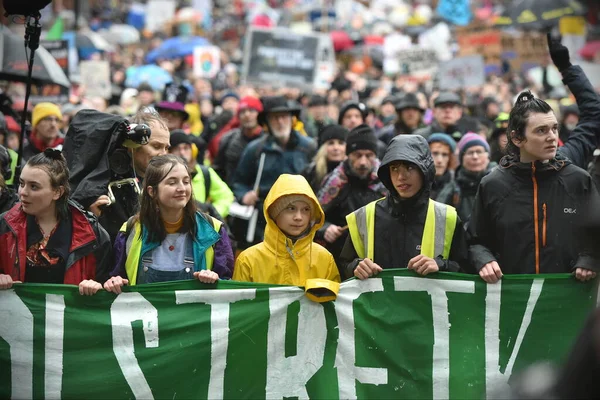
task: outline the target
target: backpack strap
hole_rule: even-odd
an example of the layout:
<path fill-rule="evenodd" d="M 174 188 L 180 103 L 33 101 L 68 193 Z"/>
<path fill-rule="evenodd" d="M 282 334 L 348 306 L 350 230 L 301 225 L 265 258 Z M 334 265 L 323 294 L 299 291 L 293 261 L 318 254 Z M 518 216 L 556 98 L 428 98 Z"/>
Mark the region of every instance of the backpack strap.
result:
<path fill-rule="evenodd" d="M 206 198 L 205 202 L 209 201 L 210 194 L 211 180 L 210 171 L 208 167 L 204 165 L 200 165 L 200 168 L 203 175 L 204 180 L 205 192 L 205 198 Z"/>

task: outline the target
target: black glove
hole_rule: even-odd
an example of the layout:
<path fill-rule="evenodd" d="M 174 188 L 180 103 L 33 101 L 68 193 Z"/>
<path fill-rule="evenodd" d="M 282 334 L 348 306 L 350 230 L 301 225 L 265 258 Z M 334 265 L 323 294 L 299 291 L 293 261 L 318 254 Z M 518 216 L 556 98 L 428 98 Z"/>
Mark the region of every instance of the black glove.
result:
<path fill-rule="evenodd" d="M 570 61 L 569 52 L 567 48 L 561 43 L 560 39 L 554 39 L 549 32 L 547 38 L 550 56 L 554 64 L 561 72 L 563 71 L 572 65 Z"/>

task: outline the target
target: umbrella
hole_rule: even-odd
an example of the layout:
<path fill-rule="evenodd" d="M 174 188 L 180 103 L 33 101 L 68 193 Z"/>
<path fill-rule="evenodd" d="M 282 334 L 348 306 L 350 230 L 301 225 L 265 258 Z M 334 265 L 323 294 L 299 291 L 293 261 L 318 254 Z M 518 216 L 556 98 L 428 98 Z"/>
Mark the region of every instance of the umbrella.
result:
<path fill-rule="evenodd" d="M 333 43 L 334 49 L 337 52 L 348 50 L 354 47 L 354 42 L 350 36 L 346 31 L 339 30 L 330 32 L 330 36 Z"/>
<path fill-rule="evenodd" d="M 523 28 L 537 29 L 556 25 L 563 16 L 584 15 L 585 11 L 579 1 L 573 0 L 514 0 L 512 4 L 508 7 L 503 15 L 496 20 L 495 25 L 500 26 L 517 26 Z"/>
<path fill-rule="evenodd" d="M 596 54 L 600 52 L 600 40 L 595 40 L 597 41 L 591 41 L 587 43 L 579 50 L 579 54 L 583 57 L 587 59 L 592 59 L 594 58 Z"/>
<path fill-rule="evenodd" d="M 26 82 L 28 74 L 28 65 L 24 48 L 24 42 L 23 38 L 12 33 L 6 28 L 0 28 L 0 79 L 9 81 Z M 65 87 L 70 87 L 70 83 L 62 68 L 50 53 L 40 46 L 35 53 L 32 78 L 35 84 L 42 84 L 46 83 L 55 84 Z"/>
<path fill-rule="evenodd" d="M 94 50 L 103 51 L 109 52 L 114 51 L 114 47 L 103 37 L 98 33 L 91 31 L 86 31 L 75 32 L 75 44 L 78 49 Z"/>
<path fill-rule="evenodd" d="M 138 30 L 131 26 L 122 24 L 112 25 L 108 30 L 103 30 L 100 34 L 109 42 L 124 45 L 139 43 L 140 39 L 140 34 Z"/>
<path fill-rule="evenodd" d="M 193 54 L 195 47 L 199 47 L 206 46 L 210 44 L 208 40 L 202 37 L 194 36 L 186 37 L 188 36 L 183 36 L 179 37 L 174 37 L 166 40 L 157 48 L 148 53 L 145 60 L 150 63 L 154 62 L 158 59 L 172 59 L 185 57 L 186 55 Z"/>
<path fill-rule="evenodd" d="M 133 87 L 137 88 L 140 84 L 145 82 L 151 85 L 154 90 L 162 90 L 166 84 L 172 82 L 172 77 L 167 71 L 156 65 L 151 64 L 137 67 L 134 67 L 127 68 L 125 85 L 128 87 Z"/>

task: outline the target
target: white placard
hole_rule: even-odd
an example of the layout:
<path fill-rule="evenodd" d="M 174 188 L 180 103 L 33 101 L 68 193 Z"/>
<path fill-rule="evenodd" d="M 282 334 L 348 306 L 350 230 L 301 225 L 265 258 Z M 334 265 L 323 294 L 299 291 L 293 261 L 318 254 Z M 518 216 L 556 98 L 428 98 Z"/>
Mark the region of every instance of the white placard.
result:
<path fill-rule="evenodd" d="M 87 97 L 93 97 L 98 96 L 108 100 L 112 93 L 110 75 L 110 67 L 108 61 L 82 61 L 80 64 L 80 69 L 81 81 L 85 88 L 85 93 Z"/>
<path fill-rule="evenodd" d="M 439 87 L 443 90 L 452 90 L 469 87 L 480 86 L 485 83 L 485 69 L 484 60 L 481 55 L 475 55 L 471 56 L 459 57 L 439 64 Z"/>
<path fill-rule="evenodd" d="M 151 32 L 155 32 L 162 29 L 165 23 L 173 19 L 175 15 L 176 3 L 174 0 L 149 0 L 146 6 L 146 19 L 145 28 Z"/>
<path fill-rule="evenodd" d="M 220 56 L 220 49 L 215 46 L 203 46 L 201 47 L 196 47 L 194 50 L 193 66 L 194 76 L 201 78 L 214 78 L 221 69 Z"/>

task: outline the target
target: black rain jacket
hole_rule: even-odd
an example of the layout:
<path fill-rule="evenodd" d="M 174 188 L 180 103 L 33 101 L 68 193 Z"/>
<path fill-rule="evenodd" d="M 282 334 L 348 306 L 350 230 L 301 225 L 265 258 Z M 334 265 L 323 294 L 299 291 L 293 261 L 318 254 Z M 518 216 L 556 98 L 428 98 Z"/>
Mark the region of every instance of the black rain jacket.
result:
<path fill-rule="evenodd" d="M 410 260 L 421 253 L 421 244 L 431 188 L 435 175 L 435 169 L 428 143 L 423 137 L 415 135 L 401 135 L 396 137 L 391 141 L 378 172 L 379 177 L 390 193 L 385 199 L 377 203 L 375 213 L 375 231 L 374 262 L 385 269 L 394 268 L 406 268 Z M 417 165 L 423 175 L 423 188 L 412 198 L 401 201 L 391 180 L 389 172 L 389 165 L 396 161 L 407 161 Z M 468 253 L 464 227 L 458 216 L 451 248 L 449 260 L 444 260 L 440 254 L 436 259 L 440 271 L 452 271 L 457 272 L 468 266 Z M 345 279 L 353 276 L 354 270 L 360 261 L 349 236 L 348 236 L 341 254 L 340 269 Z"/>

